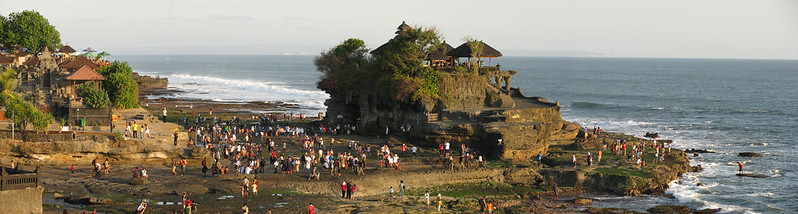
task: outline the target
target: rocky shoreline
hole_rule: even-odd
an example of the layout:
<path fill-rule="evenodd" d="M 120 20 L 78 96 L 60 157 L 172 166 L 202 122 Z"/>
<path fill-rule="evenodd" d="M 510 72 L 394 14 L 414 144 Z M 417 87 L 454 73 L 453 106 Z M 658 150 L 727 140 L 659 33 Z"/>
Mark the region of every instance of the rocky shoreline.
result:
<path fill-rule="evenodd" d="M 597 213 L 606 212 L 608 208 L 590 208 L 592 195 L 608 193 L 618 195 L 662 194 L 669 182 L 692 170 L 687 153 L 674 150 L 663 163 L 649 165 L 643 169 L 635 166 L 632 160 L 614 156 L 604 147 L 605 139 L 593 136 L 585 140 L 561 140 L 549 146 L 542 162 L 488 161 L 486 167 L 472 167 L 449 170 L 434 148 L 424 147 L 421 157 L 402 157 L 403 172 L 378 167 L 376 162 L 367 163 L 366 175 L 345 174 L 341 176 L 323 175 L 320 181 L 306 181 L 307 172 L 301 172 L 297 175 L 263 174 L 255 176 L 264 184 L 261 191 L 266 194 L 256 197 L 242 198 L 237 196 L 241 175 L 202 175 L 198 163 L 209 154 L 202 148 L 189 149 L 182 140 L 178 146 L 171 145 L 172 134 L 177 131 L 179 139 L 188 139 L 187 126 L 178 125 L 179 121 L 161 122 L 157 116 L 165 106 L 169 111 L 170 118 L 188 117 L 191 121 L 195 116 L 212 114 L 222 120 L 237 116 L 245 121 L 258 114 L 243 109 L 279 112 L 284 111 L 284 106 L 268 103 L 226 103 L 196 100 L 153 99 L 144 101 L 144 109 L 118 111 L 121 117 L 150 125 L 153 130 L 152 138 L 118 140 L 111 136 L 107 127 L 92 127 L 77 133 L 96 137 L 76 140 L 42 140 L 38 142 L 24 142 L 17 140 L 0 140 L 0 153 L 26 166 L 42 165 L 45 194 L 52 194 L 53 201 L 45 202 L 45 212 L 59 212 L 64 209 L 74 211 L 95 209 L 107 212 L 130 212 L 141 201 L 148 201 L 153 205 L 152 212 L 169 212 L 179 205 L 165 203 L 178 201 L 181 193 L 189 193 L 202 210 L 216 212 L 236 212 L 243 203 L 258 204 L 249 208 L 259 214 L 270 208 L 277 212 L 298 212 L 309 202 L 314 202 L 319 210 L 331 213 L 359 212 L 368 213 L 394 213 L 399 212 L 420 213 L 432 211 L 421 203 L 423 191 L 444 193 L 444 209 L 448 212 L 472 212 L 477 209 L 476 199 L 485 196 L 496 204 L 497 211 L 532 212 L 584 212 Z M 402 144 L 416 145 L 414 138 L 399 133 L 386 138 L 355 135 L 323 136 L 326 141 L 356 141 L 376 148 L 387 144 L 396 152 Z M 114 167 L 110 176 L 103 178 L 91 178 L 88 161 L 109 158 Z M 357 200 L 344 200 L 337 197 L 340 181 L 355 182 L 359 187 Z M 188 158 L 190 165 L 186 176 L 173 177 L 169 171 L 169 161 L 174 158 Z M 136 167 L 145 167 L 152 173 L 145 185 L 135 185 L 129 174 Z M 392 198 L 387 196 L 388 187 L 397 185 L 401 179 L 408 185 L 407 198 Z M 584 163 L 586 153 L 604 150 L 605 159 L 591 166 Z M 276 142 L 289 144 L 289 153 L 299 153 L 297 138 L 289 137 L 273 137 Z M 628 135 L 604 132 L 599 135 L 634 142 L 651 142 Z M 552 196 L 551 187 L 556 182 L 563 190 L 558 198 Z M 309 120 L 287 120 L 277 123 L 297 125 L 313 121 Z M 78 167 L 76 175 L 69 175 L 68 167 L 72 164 Z M 335 151 L 346 151 L 346 144 L 334 144 Z M 580 161 L 575 168 L 570 160 L 573 155 L 579 156 Z M 654 156 L 648 150 L 645 155 Z M 3 164 L 10 160 L 4 157 Z"/>

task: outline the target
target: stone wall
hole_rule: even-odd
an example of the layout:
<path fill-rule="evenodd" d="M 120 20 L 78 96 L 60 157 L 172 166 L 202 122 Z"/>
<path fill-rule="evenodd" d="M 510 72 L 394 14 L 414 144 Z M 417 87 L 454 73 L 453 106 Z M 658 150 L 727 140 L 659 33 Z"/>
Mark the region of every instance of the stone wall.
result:
<path fill-rule="evenodd" d="M 30 188 L 14 190 L 10 190 L 0 191 L 0 213 L 17 213 L 21 214 L 36 213 L 43 213 L 42 204 L 42 194 L 44 190 L 44 187 L 37 187 L 35 188 Z"/>

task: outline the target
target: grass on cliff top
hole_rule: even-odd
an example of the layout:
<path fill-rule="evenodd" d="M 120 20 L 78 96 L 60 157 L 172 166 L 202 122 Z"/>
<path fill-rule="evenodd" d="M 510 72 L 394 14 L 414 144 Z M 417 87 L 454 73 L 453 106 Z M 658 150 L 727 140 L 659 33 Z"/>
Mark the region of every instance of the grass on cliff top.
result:
<path fill-rule="evenodd" d="M 429 191 L 432 196 L 439 193 L 445 196 L 460 198 L 489 196 L 508 196 L 520 194 L 532 193 L 546 191 L 540 187 L 514 186 L 509 184 L 484 181 L 483 182 L 473 183 L 466 183 L 448 184 L 427 188 L 412 189 L 408 191 L 408 195 L 414 195 L 423 196 L 425 191 Z"/>
<path fill-rule="evenodd" d="M 631 168 L 611 168 L 604 167 L 600 168 L 596 168 L 595 171 L 599 173 L 606 174 L 614 175 L 627 176 L 634 176 L 644 178 L 649 178 L 652 176 L 650 171 L 648 170 L 642 170 Z"/>

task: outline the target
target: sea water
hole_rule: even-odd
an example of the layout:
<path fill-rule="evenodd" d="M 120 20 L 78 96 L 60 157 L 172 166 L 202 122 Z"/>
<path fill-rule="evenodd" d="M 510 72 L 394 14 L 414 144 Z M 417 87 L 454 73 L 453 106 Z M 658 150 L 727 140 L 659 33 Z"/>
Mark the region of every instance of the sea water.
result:
<path fill-rule="evenodd" d="M 507 57 L 490 60 L 501 65 L 502 69 L 519 71 L 512 79 L 512 87 L 520 87 L 526 96 L 541 96 L 561 103 L 563 118 L 590 128 L 597 126 L 609 131 L 625 133 L 641 137 L 647 132 L 658 132 L 663 139 L 674 140 L 674 149 L 706 149 L 718 152 L 692 158 L 691 165 L 703 165 L 704 172 L 689 173 L 680 180 L 672 182 L 666 192 L 675 198 L 659 196 L 627 197 L 600 196 L 592 206 L 619 207 L 644 210 L 658 204 L 686 205 L 696 209 L 722 208 L 724 212 L 741 213 L 787 213 L 798 212 L 798 151 L 798 61 L 782 60 L 676 59 Z M 136 72 L 170 78 L 170 87 L 186 91 L 174 97 L 237 101 L 281 101 L 296 104 L 312 111 L 324 111 L 323 101 L 330 96 L 314 87 L 320 74 L 313 64 L 313 56 L 180 56 L 150 55 L 146 56 L 115 56 L 118 60 L 128 61 Z M 736 161 L 744 162 L 746 172 L 765 174 L 768 178 L 749 178 L 736 176 Z M 764 158 L 746 158 L 736 156 L 740 152 L 755 152 L 763 154 Z"/>

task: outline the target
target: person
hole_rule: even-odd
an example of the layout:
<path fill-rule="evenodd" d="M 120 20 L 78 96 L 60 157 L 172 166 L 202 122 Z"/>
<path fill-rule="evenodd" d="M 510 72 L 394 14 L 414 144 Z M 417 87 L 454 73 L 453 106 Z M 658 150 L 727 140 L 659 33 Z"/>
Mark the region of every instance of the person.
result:
<path fill-rule="evenodd" d="M 426 191 L 424 195 L 424 200 L 427 207 L 428 208 L 429 208 L 430 202 L 430 196 L 429 198 L 430 194 L 429 191 Z"/>
<path fill-rule="evenodd" d="M 390 197 L 393 197 L 394 189 L 392 186 L 389 188 L 389 193 Z"/>
<path fill-rule="evenodd" d="M 559 197 L 558 196 L 559 188 L 556 183 L 555 183 L 553 187 L 553 193 L 555 198 Z"/>
<path fill-rule="evenodd" d="M 249 209 L 246 203 L 244 203 L 241 209 L 242 209 L 242 213 L 244 214 L 248 214 L 249 213 Z"/>
<path fill-rule="evenodd" d="M 540 151 L 539 152 L 537 155 L 538 166 L 539 165 L 541 165 L 542 161 L 542 155 Z"/>
<path fill-rule="evenodd" d="M 743 171 L 743 165 L 742 163 L 738 161 L 737 163 L 738 165 L 738 170 L 741 174 Z"/>
<path fill-rule="evenodd" d="M 488 202 L 487 207 L 488 214 L 492 214 L 494 209 L 494 206 L 492 202 Z"/>
<path fill-rule="evenodd" d="M 141 202 L 137 209 L 136 208 L 136 212 L 137 214 L 141 214 L 145 213 L 145 212 L 147 208 L 147 203 L 145 202 Z"/>
<path fill-rule="evenodd" d="M 442 196 L 439 192 L 438 197 L 438 204 L 437 211 L 440 211 L 442 206 L 443 201 L 442 200 Z"/>
<path fill-rule="evenodd" d="M 191 214 L 192 212 L 192 201 L 188 199 L 187 199 L 183 202 L 184 210 L 184 214 Z"/>
<path fill-rule="evenodd" d="M 351 192 L 352 188 L 351 190 L 352 184 L 350 180 L 350 183 L 347 184 L 346 189 L 346 197 L 344 198 L 351 199 Z"/>
<path fill-rule="evenodd" d="M 248 196 L 249 189 L 248 191 L 249 184 L 249 181 L 247 177 L 245 176 L 243 179 L 242 183 L 241 194 L 242 198 Z"/>
<path fill-rule="evenodd" d="M 404 185 L 403 180 L 400 180 L 399 189 L 399 196 L 402 197 L 403 197 L 404 192 L 405 188 L 405 183 Z"/>
<path fill-rule="evenodd" d="M 345 198 L 346 196 L 346 192 L 347 188 L 346 187 L 346 183 L 347 182 L 343 181 L 341 186 L 342 198 Z"/>
<path fill-rule="evenodd" d="M 134 120 L 132 127 L 132 136 L 133 138 L 137 138 L 138 134 L 138 124 Z"/>
<path fill-rule="evenodd" d="M 181 176 L 185 175 L 185 170 L 187 163 L 186 159 L 184 158 L 183 157 L 180 161 L 181 169 Z"/>
<path fill-rule="evenodd" d="M 484 214 L 487 207 L 486 200 L 486 196 L 483 196 L 482 199 L 479 200 L 480 212 L 482 214 Z"/>
<path fill-rule="evenodd" d="M 176 170 L 176 163 L 175 159 L 172 159 L 172 171 L 173 175 L 177 175 Z"/>
<path fill-rule="evenodd" d="M 253 178 L 252 190 L 254 195 L 257 196 L 258 194 L 258 188 L 259 184 L 257 178 Z"/>
<path fill-rule="evenodd" d="M 307 210 L 307 214 L 315 214 L 315 208 L 312 203 L 309 203 Z"/>
<path fill-rule="evenodd" d="M 72 164 L 70 169 L 71 171 L 71 175 L 74 175 L 75 171 L 75 166 L 76 165 Z"/>
<path fill-rule="evenodd" d="M 204 157 L 202 161 L 202 167 L 203 165 L 202 171 L 203 175 L 205 175 L 209 168 L 208 169 L 206 157 Z"/>
<path fill-rule="evenodd" d="M 176 130 L 173 135 L 174 141 L 173 139 L 174 146 L 177 146 L 178 138 L 178 134 Z"/>
<path fill-rule="evenodd" d="M 573 156 L 572 154 L 572 160 L 574 167 L 575 169 L 577 164 L 577 159 L 574 154 Z"/>

